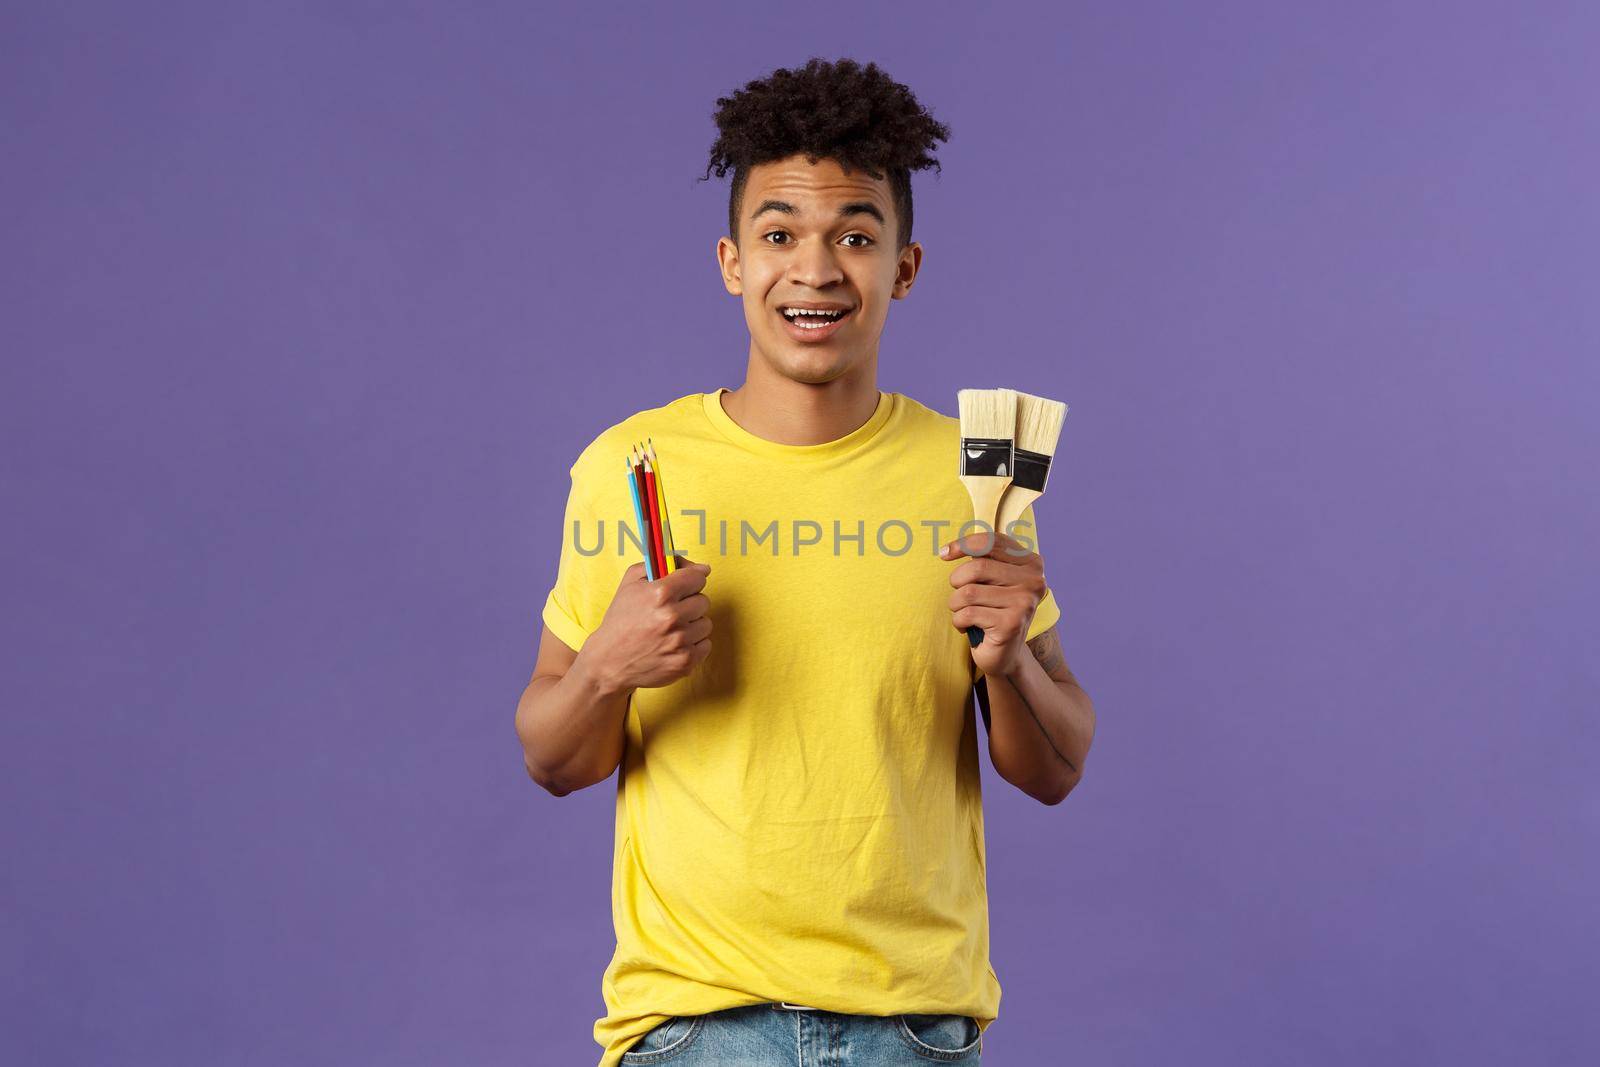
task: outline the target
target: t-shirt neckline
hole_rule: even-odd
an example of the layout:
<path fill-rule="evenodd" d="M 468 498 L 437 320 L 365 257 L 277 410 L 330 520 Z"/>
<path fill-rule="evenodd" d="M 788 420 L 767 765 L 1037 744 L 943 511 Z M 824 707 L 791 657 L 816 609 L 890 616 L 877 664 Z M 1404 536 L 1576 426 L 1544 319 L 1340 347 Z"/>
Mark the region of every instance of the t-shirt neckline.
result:
<path fill-rule="evenodd" d="M 714 391 L 702 394 L 703 408 L 708 419 L 716 429 L 736 445 L 765 456 L 805 462 L 835 457 L 860 448 L 878 434 L 899 406 L 897 394 L 880 390 L 876 409 L 865 423 L 843 436 L 830 441 L 806 445 L 795 445 L 776 442 L 757 436 L 736 423 L 722 407 L 721 395 L 729 390 L 725 387 L 720 387 Z"/>

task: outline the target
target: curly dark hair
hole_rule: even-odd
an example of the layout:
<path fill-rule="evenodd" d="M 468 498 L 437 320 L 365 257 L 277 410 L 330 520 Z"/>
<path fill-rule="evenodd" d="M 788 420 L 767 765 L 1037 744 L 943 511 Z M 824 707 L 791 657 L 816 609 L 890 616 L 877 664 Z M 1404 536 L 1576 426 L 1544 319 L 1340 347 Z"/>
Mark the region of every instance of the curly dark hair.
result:
<path fill-rule="evenodd" d="M 801 69 L 777 69 L 765 78 L 751 81 L 730 97 L 717 98 L 714 118 L 719 131 L 702 182 L 714 170 L 719 179 L 731 168 L 734 173 L 729 195 L 729 235 L 738 243 L 738 219 L 746 178 L 752 166 L 804 153 L 811 164 L 823 158 L 835 159 L 846 172 L 859 168 L 876 180 L 888 176 L 898 220 L 898 249 L 904 249 L 911 240 L 913 211 L 910 172 L 931 167 L 939 172 L 939 161 L 928 153 L 939 141 L 949 141 L 949 127 L 935 120 L 904 85 L 893 80 L 872 61 L 863 66 L 849 57 L 830 62 L 813 56 Z"/>

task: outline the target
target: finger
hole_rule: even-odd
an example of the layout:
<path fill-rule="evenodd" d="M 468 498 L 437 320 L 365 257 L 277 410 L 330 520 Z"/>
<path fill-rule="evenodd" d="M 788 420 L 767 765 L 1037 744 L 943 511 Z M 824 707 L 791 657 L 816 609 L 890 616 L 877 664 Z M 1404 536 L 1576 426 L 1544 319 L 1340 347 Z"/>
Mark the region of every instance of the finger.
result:
<path fill-rule="evenodd" d="M 949 577 L 950 585 L 957 587 L 973 583 L 980 583 L 1001 585 L 1014 584 L 1021 576 L 1014 566 L 988 557 L 977 557 L 968 560 L 953 570 Z"/>
<path fill-rule="evenodd" d="M 674 602 L 673 607 L 681 624 L 706 616 L 709 608 L 709 598 L 703 593 L 695 593 Z"/>
<path fill-rule="evenodd" d="M 1024 562 L 1027 557 L 1033 554 L 1032 550 L 1024 548 L 1021 542 L 1007 534 L 997 531 L 990 535 L 975 535 L 977 552 L 967 554 L 984 556 L 1006 562 L 1017 563 Z M 987 552 L 983 551 L 985 545 L 989 546 Z"/>
<path fill-rule="evenodd" d="M 709 564 L 686 564 L 681 568 L 659 579 L 671 592 L 675 598 L 681 598 L 695 593 L 704 588 L 710 571 Z"/>
<path fill-rule="evenodd" d="M 1018 607 L 1026 602 L 1026 594 L 1012 586 L 978 583 L 970 583 L 954 589 L 948 600 L 949 610 L 956 611 L 967 606 L 978 606 L 998 608 Z"/>
<path fill-rule="evenodd" d="M 696 644 L 708 637 L 712 630 L 713 624 L 710 616 L 702 616 L 688 622 L 684 629 L 685 638 L 691 645 Z"/>
<path fill-rule="evenodd" d="M 963 608 L 952 613 L 952 626 L 962 632 L 974 626 L 982 630 L 984 641 L 990 644 L 1003 646 L 1013 640 L 1022 632 L 1015 610 L 975 606 Z"/>
<path fill-rule="evenodd" d="M 1025 547 L 1020 540 L 1003 532 L 996 535 L 997 546 L 990 554 L 1012 562 L 1022 562 L 1029 556 L 1034 555 L 1037 550 Z"/>
<path fill-rule="evenodd" d="M 996 544 L 999 535 L 986 528 L 975 533 L 969 534 L 946 543 L 941 548 L 939 554 L 942 559 L 954 560 L 964 556 L 980 557 L 988 554 Z"/>
<path fill-rule="evenodd" d="M 991 607 L 968 605 L 952 612 L 951 619 L 953 628 L 964 631 L 973 626 L 984 629 L 986 637 L 990 630 L 1001 624 L 1005 618 L 1003 609 Z"/>
<path fill-rule="evenodd" d="M 940 551 L 941 558 L 953 560 L 963 555 L 976 557 L 991 556 L 1016 562 L 1033 553 L 1022 546 L 1021 542 L 1006 533 L 990 529 L 986 526 L 978 532 L 966 535 L 944 545 Z"/>
<path fill-rule="evenodd" d="M 638 580 L 642 580 L 646 578 L 646 570 L 643 562 L 638 562 L 633 564 L 626 569 L 623 576 L 624 581 Z"/>

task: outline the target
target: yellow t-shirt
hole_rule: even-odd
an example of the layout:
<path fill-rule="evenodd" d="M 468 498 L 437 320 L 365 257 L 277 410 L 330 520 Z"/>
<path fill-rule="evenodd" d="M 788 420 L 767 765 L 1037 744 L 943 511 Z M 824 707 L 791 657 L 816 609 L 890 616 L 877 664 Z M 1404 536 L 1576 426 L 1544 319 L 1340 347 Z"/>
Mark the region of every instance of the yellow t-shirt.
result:
<path fill-rule="evenodd" d="M 949 575 L 959 563 L 935 555 L 973 517 L 970 497 L 958 478 L 960 422 L 901 394 L 882 392 L 870 420 L 844 437 L 816 445 L 783 445 L 752 435 L 727 416 L 718 392 L 689 394 L 603 430 L 573 464 L 557 579 L 542 612 L 550 631 L 575 650 L 598 627 L 627 566 L 642 559 L 623 457 L 649 436 L 660 455 L 677 554 L 712 565 L 705 588 L 713 625 L 710 653 L 687 678 L 631 696 L 616 807 L 612 900 L 617 945 L 601 981 L 606 1014 L 594 1024 L 603 1067 L 613 1067 L 637 1038 L 668 1018 L 775 1000 L 855 1014 L 952 1013 L 972 1015 L 984 1030 L 997 1016 L 1001 989 L 989 962 L 984 838 L 973 686 L 977 674 L 966 636 L 951 624 Z M 1060 609 L 1048 594 L 1034 612 L 1029 640 L 1056 624 Z M 1038 548 L 1036 527 L 1018 524 L 1013 535 Z"/>

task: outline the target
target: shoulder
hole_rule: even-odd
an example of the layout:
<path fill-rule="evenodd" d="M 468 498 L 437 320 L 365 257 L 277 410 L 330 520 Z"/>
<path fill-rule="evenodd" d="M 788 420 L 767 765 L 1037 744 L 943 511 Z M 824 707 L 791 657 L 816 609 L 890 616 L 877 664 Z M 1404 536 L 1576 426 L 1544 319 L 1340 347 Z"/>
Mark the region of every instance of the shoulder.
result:
<path fill-rule="evenodd" d="M 685 395 L 659 406 L 635 412 L 602 428 L 581 448 L 569 471 L 575 479 L 600 471 L 623 470 L 624 458 L 635 445 L 643 445 L 650 438 L 666 437 L 687 418 L 691 418 L 699 412 L 703 394 L 697 392 Z"/>
<path fill-rule="evenodd" d="M 905 409 L 905 416 L 908 420 L 921 422 L 931 425 L 940 425 L 947 424 L 951 427 L 958 428 L 959 420 L 929 406 L 906 393 L 898 393 L 897 395 Z"/>
<path fill-rule="evenodd" d="M 953 454 L 959 441 L 959 419 L 935 409 L 904 393 L 898 393 L 898 402 L 902 410 L 902 425 L 912 439 L 926 442 L 935 447 L 944 447 Z"/>

